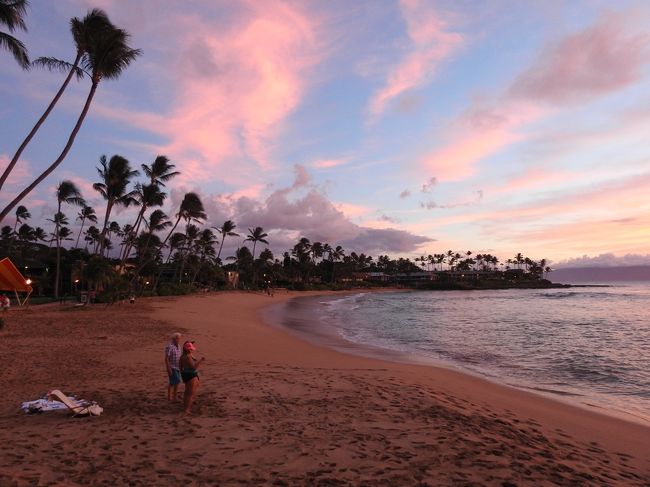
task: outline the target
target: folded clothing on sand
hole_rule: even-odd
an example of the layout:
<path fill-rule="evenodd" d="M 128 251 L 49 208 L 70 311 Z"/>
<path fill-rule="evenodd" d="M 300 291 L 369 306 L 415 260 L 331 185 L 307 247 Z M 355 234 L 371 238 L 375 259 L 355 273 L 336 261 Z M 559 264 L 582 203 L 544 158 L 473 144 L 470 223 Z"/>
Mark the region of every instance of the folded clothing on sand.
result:
<path fill-rule="evenodd" d="M 93 402 L 87 401 L 82 399 L 78 400 L 73 396 L 66 395 L 55 389 L 42 398 L 32 401 L 23 402 L 21 406 L 25 413 L 29 414 L 52 411 L 70 409 L 77 415 L 99 415 L 103 410 L 100 406 Z"/>
<path fill-rule="evenodd" d="M 36 400 L 24 402 L 22 403 L 21 408 L 25 413 L 29 414 L 39 412 L 43 412 L 68 409 L 66 405 L 56 400 L 48 400 L 46 395 L 44 397 Z M 81 405 L 87 401 L 77 401 L 73 396 L 69 396 L 70 400 L 77 405 Z"/>

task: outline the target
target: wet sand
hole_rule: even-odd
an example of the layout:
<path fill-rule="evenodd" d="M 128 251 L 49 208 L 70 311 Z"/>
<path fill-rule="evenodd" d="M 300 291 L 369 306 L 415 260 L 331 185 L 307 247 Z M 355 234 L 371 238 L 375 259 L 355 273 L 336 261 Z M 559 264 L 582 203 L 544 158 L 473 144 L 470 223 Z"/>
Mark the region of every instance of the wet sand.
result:
<path fill-rule="evenodd" d="M 650 481 L 650 428 L 499 385 L 452 370 L 388 362 L 349 355 L 313 345 L 263 323 L 259 315 L 264 307 L 293 295 L 281 293 L 272 298 L 250 293 L 224 293 L 189 297 L 141 300 L 136 303 L 79 309 L 52 307 L 10 312 L 0 336 L 4 392 L 0 400 L 0 486 L 11 485 L 195 485 L 648 485 Z M 201 385 L 192 418 L 179 417 L 180 404 L 167 402 L 162 349 L 172 331 L 186 332 L 207 359 L 201 370 Z M 53 387 L 98 402 L 106 409 L 101 417 L 71 419 L 64 412 L 26 416 L 18 408 L 22 401 L 37 398 Z"/>

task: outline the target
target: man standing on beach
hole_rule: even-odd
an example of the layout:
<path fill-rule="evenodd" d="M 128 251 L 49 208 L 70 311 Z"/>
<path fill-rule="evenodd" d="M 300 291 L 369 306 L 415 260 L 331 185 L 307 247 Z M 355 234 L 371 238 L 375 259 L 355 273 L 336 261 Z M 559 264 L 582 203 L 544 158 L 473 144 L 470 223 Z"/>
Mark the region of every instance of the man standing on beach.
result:
<path fill-rule="evenodd" d="M 165 349 L 165 364 L 169 379 L 168 390 L 168 400 L 171 401 L 176 400 L 177 396 L 178 385 L 181 381 L 181 376 L 179 366 L 179 361 L 181 353 L 180 347 L 181 333 L 175 333 L 171 336 L 171 340 Z"/>

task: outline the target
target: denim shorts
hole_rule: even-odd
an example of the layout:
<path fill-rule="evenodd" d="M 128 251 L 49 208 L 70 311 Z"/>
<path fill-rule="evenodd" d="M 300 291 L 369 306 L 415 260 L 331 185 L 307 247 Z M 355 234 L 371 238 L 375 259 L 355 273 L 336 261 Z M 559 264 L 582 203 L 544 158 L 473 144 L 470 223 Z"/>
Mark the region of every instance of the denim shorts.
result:
<path fill-rule="evenodd" d="M 178 385 L 181 381 L 181 377 L 180 370 L 178 369 L 173 368 L 171 374 L 169 374 L 169 385 Z"/>

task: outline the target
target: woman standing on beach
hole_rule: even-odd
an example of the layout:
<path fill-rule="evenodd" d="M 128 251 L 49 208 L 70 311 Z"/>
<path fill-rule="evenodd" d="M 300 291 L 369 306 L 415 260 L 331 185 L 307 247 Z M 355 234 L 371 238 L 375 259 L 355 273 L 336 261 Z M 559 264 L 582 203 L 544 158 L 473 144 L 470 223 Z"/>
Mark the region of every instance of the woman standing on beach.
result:
<path fill-rule="evenodd" d="M 185 385 L 184 398 L 184 415 L 189 415 L 191 407 L 198 390 L 199 382 L 198 368 L 205 359 L 204 357 L 198 360 L 193 356 L 193 352 L 197 350 L 193 342 L 185 341 L 183 348 L 183 353 L 179 362 L 181 377 Z"/>

